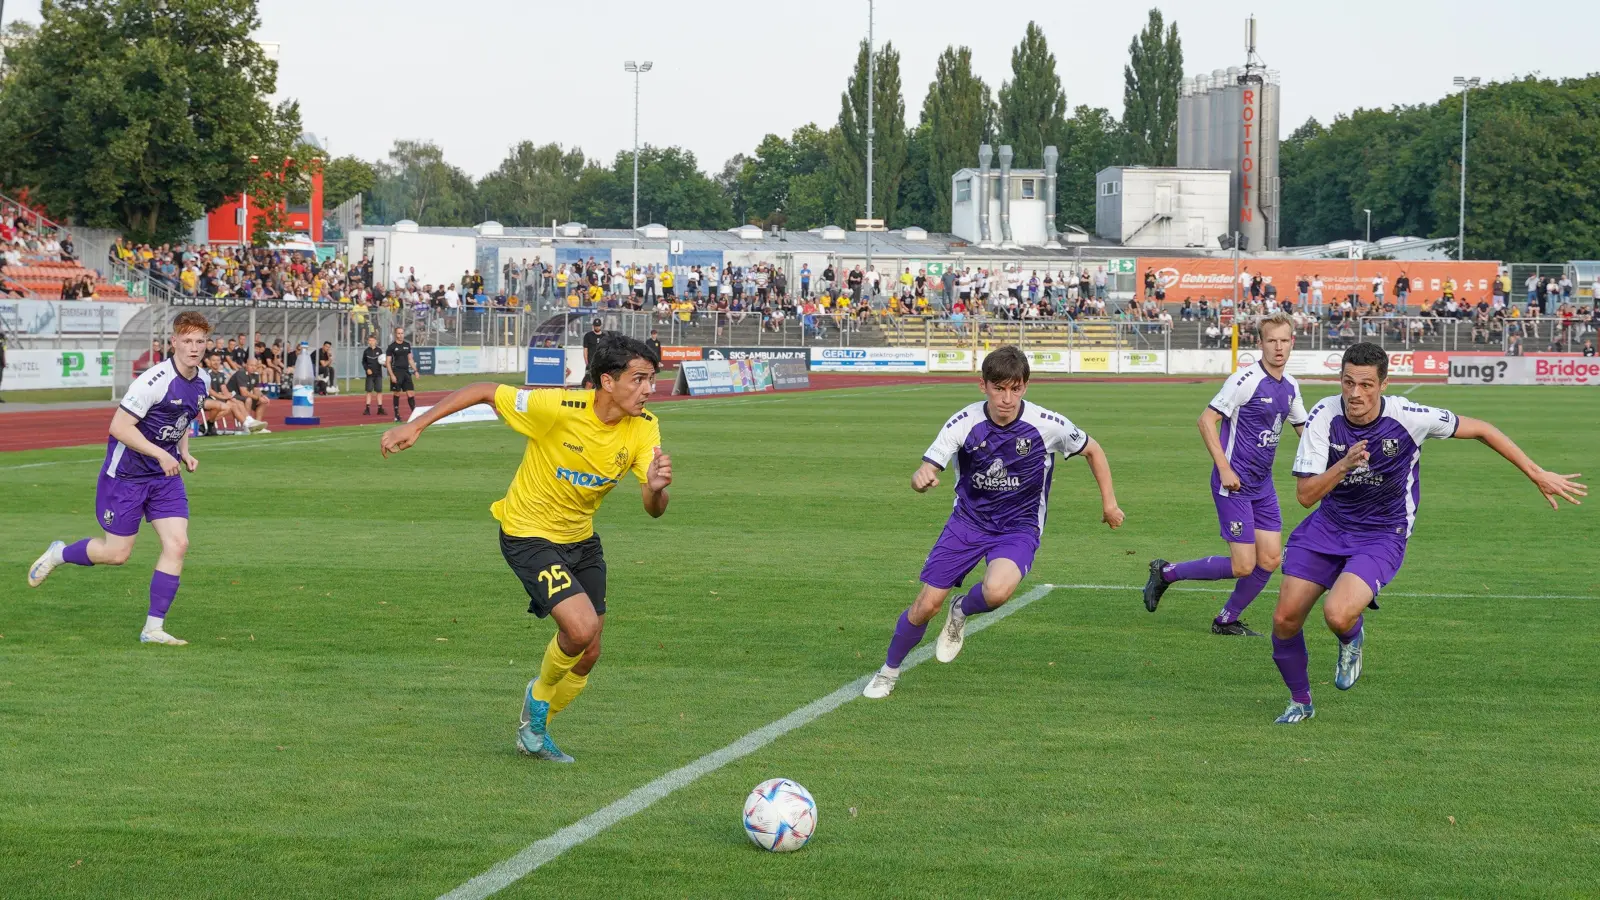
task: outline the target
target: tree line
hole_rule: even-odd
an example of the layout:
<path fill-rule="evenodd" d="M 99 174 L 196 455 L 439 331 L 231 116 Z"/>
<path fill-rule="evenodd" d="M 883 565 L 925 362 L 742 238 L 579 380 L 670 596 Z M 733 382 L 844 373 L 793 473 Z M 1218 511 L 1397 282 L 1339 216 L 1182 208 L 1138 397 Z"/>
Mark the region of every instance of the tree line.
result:
<path fill-rule="evenodd" d="M 204 212 L 247 189 L 258 209 L 279 198 L 300 199 L 316 148 L 302 144 L 299 108 L 291 101 L 272 106 L 277 67 L 250 37 L 260 24 L 255 0 L 189 0 L 160 10 L 144 0 L 49 0 L 37 30 L 12 25 L 0 73 L 0 188 L 25 189 L 57 217 L 85 225 L 117 228 L 139 241 L 180 239 Z M 712 172 L 685 148 L 644 146 L 639 159 L 639 219 L 680 229 L 729 227 L 741 223 L 804 229 L 829 224 L 848 226 L 866 211 L 867 59 L 873 61 L 874 213 L 890 226 L 950 230 L 951 175 L 975 163 L 979 143 L 1010 144 L 1019 168 L 1039 167 L 1047 144 L 1059 147 L 1058 223 L 1090 228 L 1094 221 L 1095 172 L 1110 165 L 1172 165 L 1176 159 L 1176 118 L 1184 55 L 1177 27 L 1154 8 L 1129 45 L 1121 119 L 1104 108 L 1071 105 L 1046 34 L 1032 22 L 1011 52 L 1009 74 L 995 89 L 973 70 L 971 48 L 951 45 L 940 56 L 913 126 L 904 102 L 900 53 L 891 40 L 874 50 L 861 41 L 833 123 L 806 123 L 786 134 L 772 134 Z M 1600 76 L 1557 81 L 1532 77 L 1480 87 L 1470 97 L 1467 220 L 1467 255 L 1512 260 L 1551 260 L 1593 256 L 1600 233 Z M 1325 126 L 1312 119 L 1289 135 L 1280 149 L 1285 246 L 1364 236 L 1369 208 L 1374 234 L 1453 235 L 1458 193 L 1461 97 L 1426 105 L 1356 111 Z M 594 227 L 628 227 L 632 220 L 633 154 L 591 160 L 580 148 L 524 140 L 492 172 L 477 180 L 449 162 L 435 143 L 397 139 L 384 160 L 321 159 L 327 207 L 362 194 L 366 222 L 385 224 L 408 218 L 425 225 L 471 225 L 490 219 L 515 227 L 581 220 Z M 259 160 L 293 160 L 279 168 Z"/>

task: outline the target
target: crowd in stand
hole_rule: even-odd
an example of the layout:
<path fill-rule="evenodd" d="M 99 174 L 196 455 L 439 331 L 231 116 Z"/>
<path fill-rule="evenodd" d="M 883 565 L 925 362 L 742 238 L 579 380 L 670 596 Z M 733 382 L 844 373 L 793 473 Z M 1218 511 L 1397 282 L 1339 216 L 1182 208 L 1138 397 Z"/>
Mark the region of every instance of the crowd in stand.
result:
<path fill-rule="evenodd" d="M 70 264 L 73 268 L 72 275 L 63 279 L 59 299 L 97 299 L 99 287 L 95 272 L 77 269 L 77 252 L 69 231 L 58 232 L 20 207 L 7 204 L 0 210 L 0 298 L 18 298 L 28 296 L 31 292 L 16 280 L 8 277 L 10 273 L 41 264 Z"/>

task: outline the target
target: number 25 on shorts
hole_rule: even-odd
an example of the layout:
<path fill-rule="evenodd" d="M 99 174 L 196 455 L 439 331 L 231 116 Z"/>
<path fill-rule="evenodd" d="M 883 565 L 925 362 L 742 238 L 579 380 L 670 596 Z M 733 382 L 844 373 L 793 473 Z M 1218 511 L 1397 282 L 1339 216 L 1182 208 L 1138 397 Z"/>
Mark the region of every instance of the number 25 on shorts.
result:
<path fill-rule="evenodd" d="M 547 596 L 552 598 L 559 592 L 571 587 L 572 579 L 570 575 L 561 564 L 553 564 L 549 568 L 539 572 L 537 577 L 546 586 Z"/>

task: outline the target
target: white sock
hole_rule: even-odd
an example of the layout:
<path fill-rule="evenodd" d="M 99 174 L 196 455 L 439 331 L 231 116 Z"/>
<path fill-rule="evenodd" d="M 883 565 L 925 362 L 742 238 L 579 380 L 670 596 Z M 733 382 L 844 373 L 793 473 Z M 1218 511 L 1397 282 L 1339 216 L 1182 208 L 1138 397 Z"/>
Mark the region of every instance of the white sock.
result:
<path fill-rule="evenodd" d="M 50 556 L 54 565 L 61 565 L 65 564 L 64 554 L 65 544 L 52 548 Z"/>
<path fill-rule="evenodd" d="M 145 634 L 163 631 L 164 617 L 148 616 L 143 631 Z"/>
<path fill-rule="evenodd" d="M 899 667 L 892 667 L 886 664 L 881 669 L 881 674 L 890 677 L 897 677 L 899 673 Z"/>

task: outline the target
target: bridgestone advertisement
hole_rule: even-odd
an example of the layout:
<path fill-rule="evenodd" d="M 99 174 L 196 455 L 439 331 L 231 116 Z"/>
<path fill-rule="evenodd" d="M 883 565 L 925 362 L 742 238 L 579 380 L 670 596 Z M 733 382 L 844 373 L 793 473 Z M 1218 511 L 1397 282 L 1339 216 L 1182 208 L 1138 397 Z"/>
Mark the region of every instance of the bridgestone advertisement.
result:
<path fill-rule="evenodd" d="M 1448 383 L 1464 385 L 1600 385 L 1600 359 L 1580 357 L 1512 357 L 1451 354 L 1449 361 Z"/>

